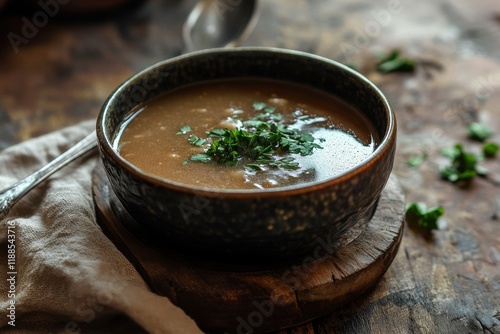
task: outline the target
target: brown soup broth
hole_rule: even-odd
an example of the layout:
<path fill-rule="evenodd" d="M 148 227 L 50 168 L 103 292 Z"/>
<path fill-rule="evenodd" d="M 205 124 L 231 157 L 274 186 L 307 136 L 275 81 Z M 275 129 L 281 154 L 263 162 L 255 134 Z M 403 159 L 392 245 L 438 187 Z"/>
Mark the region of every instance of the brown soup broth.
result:
<path fill-rule="evenodd" d="M 378 141 L 374 127 L 362 113 L 337 98 L 305 86 L 279 81 L 254 79 L 212 81 L 193 85 L 165 94 L 142 105 L 123 126 L 115 141 L 115 147 L 121 156 L 146 173 L 178 183 L 200 187 L 216 189 L 251 189 L 284 187 L 323 180 L 337 176 L 358 165 L 374 152 Z M 214 129 L 233 129 L 241 126 L 243 121 L 253 118 L 259 112 L 254 109 L 254 102 L 262 102 L 275 108 L 275 113 L 282 114 L 284 123 L 300 132 L 312 134 L 320 148 L 315 148 L 312 155 L 286 154 L 294 157 L 299 166 L 295 170 L 261 165 L 262 171 L 248 171 L 244 165 L 254 162 L 243 159 L 233 166 L 211 162 L 200 162 L 190 161 L 191 156 L 205 151 L 211 140 L 199 147 L 189 143 L 188 138 L 192 135 L 207 139 L 207 132 Z M 177 134 L 187 124 L 192 130 L 185 134 Z"/>

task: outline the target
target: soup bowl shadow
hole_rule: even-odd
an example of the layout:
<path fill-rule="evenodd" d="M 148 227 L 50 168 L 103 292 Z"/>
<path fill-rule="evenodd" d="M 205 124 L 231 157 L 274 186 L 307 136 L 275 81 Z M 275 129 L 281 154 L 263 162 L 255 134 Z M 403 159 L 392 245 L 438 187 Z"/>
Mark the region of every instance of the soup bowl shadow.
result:
<path fill-rule="evenodd" d="M 396 123 L 394 114 L 386 98 L 370 81 L 352 69 L 329 59 L 303 52 L 271 48 L 242 47 L 233 49 L 213 49 L 187 54 L 155 64 L 122 83 L 105 102 L 99 114 L 96 126 L 100 156 L 111 187 L 121 203 L 140 226 L 151 242 L 191 254 L 223 260 L 269 260 L 289 258 L 312 251 L 319 244 L 328 243 L 330 247 L 357 223 L 369 221 L 392 170 L 396 144 Z M 359 110 L 372 122 L 380 140 L 373 153 L 357 166 L 333 178 L 295 186 L 262 190 L 215 190 L 180 184 L 145 173 L 121 157 L 114 144 L 120 130 L 133 111 L 152 98 L 187 85 L 211 80 L 250 78 L 276 79 L 305 85 L 338 97 Z"/>

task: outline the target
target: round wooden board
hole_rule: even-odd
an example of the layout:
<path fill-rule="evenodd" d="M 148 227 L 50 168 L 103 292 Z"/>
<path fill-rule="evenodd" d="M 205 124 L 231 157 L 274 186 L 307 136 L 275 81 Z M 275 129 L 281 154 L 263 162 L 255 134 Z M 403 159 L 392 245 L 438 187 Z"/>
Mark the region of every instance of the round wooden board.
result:
<path fill-rule="evenodd" d="M 335 248 L 325 239 L 318 239 L 318 245 L 315 250 L 290 262 L 259 266 L 242 263 L 217 263 L 153 246 L 142 238 L 135 237 L 123 224 L 130 226 L 137 225 L 121 205 L 110 188 L 102 166 L 98 165 L 93 174 L 93 193 L 98 221 L 105 233 L 134 265 L 153 291 L 168 298 L 192 317 L 206 333 L 263 333 L 300 324 L 327 314 L 356 298 L 374 286 L 390 265 L 397 253 L 402 236 L 405 204 L 403 192 L 396 178 L 392 175 L 382 194 L 372 219 L 366 224 L 358 227 L 358 233 Z"/>

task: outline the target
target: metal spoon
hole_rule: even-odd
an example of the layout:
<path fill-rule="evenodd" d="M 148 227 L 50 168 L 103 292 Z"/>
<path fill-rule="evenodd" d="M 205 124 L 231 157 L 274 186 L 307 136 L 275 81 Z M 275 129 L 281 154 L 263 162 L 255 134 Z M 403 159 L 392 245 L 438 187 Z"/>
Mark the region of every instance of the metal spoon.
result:
<path fill-rule="evenodd" d="M 258 0 L 234 0 L 224 3 L 219 0 L 201 0 L 192 10 L 183 27 L 182 35 L 185 45 L 185 52 L 218 47 L 231 47 L 235 46 L 248 36 L 258 20 Z M 96 135 L 95 131 L 71 148 L 34 173 L 0 192 L 0 220 L 6 217 L 13 205 L 31 190 L 51 175 L 69 163 L 93 149 L 97 146 Z"/>

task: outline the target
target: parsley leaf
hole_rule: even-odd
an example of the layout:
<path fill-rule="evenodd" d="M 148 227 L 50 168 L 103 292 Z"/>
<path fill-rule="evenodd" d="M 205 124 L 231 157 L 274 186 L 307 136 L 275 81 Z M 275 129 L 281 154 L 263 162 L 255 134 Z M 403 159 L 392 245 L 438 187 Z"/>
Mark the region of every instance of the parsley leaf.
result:
<path fill-rule="evenodd" d="M 180 128 L 180 130 L 175 134 L 179 135 L 182 134 L 186 134 L 192 131 L 191 127 L 189 125 L 185 125 Z"/>
<path fill-rule="evenodd" d="M 447 166 L 441 168 L 441 176 L 445 179 L 451 182 L 465 181 L 473 178 L 477 175 L 485 175 L 486 171 L 478 166 L 477 165 L 477 159 L 475 155 L 471 153 L 465 152 L 461 144 L 455 144 L 454 148 L 443 150 L 442 154 L 450 158 L 451 160 L 451 164 Z"/>
<path fill-rule="evenodd" d="M 207 154 L 203 154 L 203 153 L 201 154 L 196 154 L 191 156 L 190 159 L 191 161 L 202 162 L 207 162 L 211 161 L 211 159 Z"/>
<path fill-rule="evenodd" d="M 257 111 L 262 111 L 265 107 L 266 109 L 267 104 L 264 102 L 254 102 L 253 105 L 254 110 Z"/>
<path fill-rule="evenodd" d="M 492 135 L 493 131 L 483 124 L 476 122 L 469 124 L 468 128 L 468 132 L 469 138 L 483 142 Z"/>
<path fill-rule="evenodd" d="M 245 164 L 245 169 L 250 172 L 254 173 L 260 171 L 262 171 L 262 168 L 257 164 L 247 164 L 246 166 Z"/>
<path fill-rule="evenodd" d="M 190 135 L 188 139 L 188 141 L 191 145 L 198 146 L 198 147 L 201 146 L 206 143 L 207 140 L 202 138 L 200 138 L 195 135 Z"/>
<path fill-rule="evenodd" d="M 483 143 L 483 155 L 489 158 L 495 158 L 498 153 L 500 149 L 500 146 L 496 143 L 493 142 Z"/>
<path fill-rule="evenodd" d="M 394 50 L 386 56 L 381 58 L 377 64 L 377 71 L 381 73 L 400 72 L 414 72 L 416 66 L 414 61 L 408 58 L 403 58 L 398 50 Z"/>
<path fill-rule="evenodd" d="M 410 223 L 414 224 L 427 231 L 435 230 L 439 229 L 438 222 L 439 217 L 443 215 L 445 211 L 443 207 L 439 206 L 428 209 L 425 203 L 412 203 L 406 207 L 406 220 Z"/>
<path fill-rule="evenodd" d="M 275 108 L 263 102 L 256 102 L 252 105 L 254 110 L 263 112 L 243 122 L 242 126 L 235 129 L 212 129 L 207 133 L 208 139 L 201 139 L 191 134 L 188 140 L 192 145 L 201 146 L 210 140 L 210 145 L 205 149 L 205 153 L 192 156 L 189 160 L 203 162 L 213 162 L 230 165 L 235 165 L 242 159 L 252 161 L 245 166 L 246 171 L 254 173 L 263 170 L 262 165 L 266 165 L 273 168 L 298 169 L 300 164 L 296 162 L 294 157 L 282 155 L 289 154 L 311 155 L 315 149 L 322 148 L 315 140 L 314 136 L 308 133 L 302 133 L 283 124 L 283 118 L 281 114 L 275 113 Z"/>
<path fill-rule="evenodd" d="M 246 127 L 255 127 L 253 128 L 267 127 L 267 123 L 264 122 L 264 121 L 253 119 L 245 121 L 244 120 L 243 125 Z"/>

